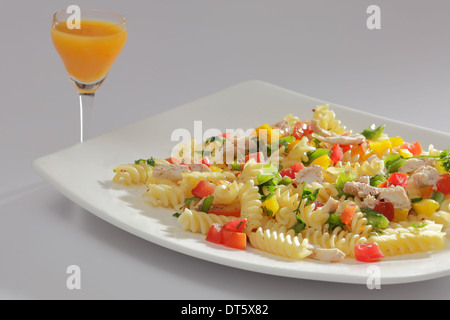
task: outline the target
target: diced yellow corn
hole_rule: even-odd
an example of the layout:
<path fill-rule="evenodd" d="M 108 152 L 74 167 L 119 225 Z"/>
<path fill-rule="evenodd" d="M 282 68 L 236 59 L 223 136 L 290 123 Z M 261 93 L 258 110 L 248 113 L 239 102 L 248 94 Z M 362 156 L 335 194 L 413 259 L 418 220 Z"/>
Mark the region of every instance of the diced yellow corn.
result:
<path fill-rule="evenodd" d="M 312 160 L 312 164 L 315 164 L 320 166 L 324 169 L 326 169 L 330 166 L 331 162 L 331 161 L 330 157 L 326 154 L 319 157 L 313 161 Z"/>
<path fill-rule="evenodd" d="M 386 152 L 387 151 L 392 148 L 392 144 L 389 138 L 384 140 L 378 141 L 372 141 L 369 143 L 370 149 L 372 149 L 378 157 L 379 157 L 383 156 Z"/>
<path fill-rule="evenodd" d="M 394 217 L 393 221 L 396 222 L 400 222 L 406 220 L 409 213 L 409 209 L 405 209 L 395 208 L 394 211 Z"/>
<path fill-rule="evenodd" d="M 262 202 L 262 206 L 265 211 L 269 216 L 274 217 L 277 212 L 279 209 L 279 205 L 277 199 L 278 198 L 274 195 Z"/>
<path fill-rule="evenodd" d="M 421 201 L 413 203 L 412 206 L 413 209 L 416 214 L 423 214 L 429 217 L 435 212 L 439 209 L 440 206 L 439 203 L 432 199 L 422 199 Z"/>
<path fill-rule="evenodd" d="M 404 144 L 404 140 L 400 137 L 393 137 L 389 139 L 391 143 L 392 147 L 392 148 L 400 146 Z"/>
<path fill-rule="evenodd" d="M 223 172 L 223 169 L 222 169 L 215 165 L 211 165 L 210 168 L 211 171 L 214 172 Z"/>

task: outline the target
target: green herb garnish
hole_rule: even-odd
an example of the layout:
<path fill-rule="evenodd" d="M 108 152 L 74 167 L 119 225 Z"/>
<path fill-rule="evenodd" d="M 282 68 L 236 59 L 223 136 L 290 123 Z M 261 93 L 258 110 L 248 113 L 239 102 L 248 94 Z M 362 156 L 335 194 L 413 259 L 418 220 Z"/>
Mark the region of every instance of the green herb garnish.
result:
<path fill-rule="evenodd" d="M 445 171 L 450 173 L 450 152 L 447 148 L 446 150 L 441 151 L 439 155 L 421 155 L 413 157 L 411 158 L 435 158 L 439 160 L 437 161 L 441 161 L 441 166 Z"/>
<path fill-rule="evenodd" d="M 143 159 L 135 160 L 135 164 L 141 164 L 139 163 L 144 162 L 148 165 L 153 167 L 156 166 L 156 162 L 154 158 L 152 157 L 148 159 Z"/>
<path fill-rule="evenodd" d="M 419 225 L 411 224 L 412 227 L 417 228 L 422 228 L 426 226 L 426 225 L 427 224 L 423 223 Z"/>
<path fill-rule="evenodd" d="M 306 227 L 306 223 L 298 216 L 296 216 L 297 222 L 293 225 L 291 229 L 294 230 L 295 233 L 299 233 L 305 229 Z"/>
<path fill-rule="evenodd" d="M 214 197 L 210 195 L 207 195 L 203 200 L 203 202 L 201 210 L 203 212 L 208 213 L 212 205 Z"/>

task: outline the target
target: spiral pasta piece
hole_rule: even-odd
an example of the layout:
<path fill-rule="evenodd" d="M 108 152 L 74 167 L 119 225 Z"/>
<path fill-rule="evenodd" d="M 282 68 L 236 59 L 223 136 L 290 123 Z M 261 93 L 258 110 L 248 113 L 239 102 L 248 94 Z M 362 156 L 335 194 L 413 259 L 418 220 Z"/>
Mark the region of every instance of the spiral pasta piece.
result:
<path fill-rule="evenodd" d="M 397 229 L 386 230 L 382 235 L 374 235 L 368 238 L 368 241 L 377 243 L 384 256 L 393 256 L 419 252 L 423 252 L 442 249 L 446 247 L 445 238 L 445 233 L 431 230 L 426 230 L 415 232 L 410 232 L 410 230 L 403 228 L 395 228 Z"/>
<path fill-rule="evenodd" d="M 254 185 L 253 180 L 249 180 L 242 186 L 239 192 L 239 199 L 241 206 L 241 218 L 247 218 L 247 223 L 245 229 L 247 233 L 257 229 L 257 228 L 261 227 L 263 219 L 263 212 L 261 198 L 258 187 Z"/>
<path fill-rule="evenodd" d="M 299 236 L 300 237 L 308 240 L 310 244 L 321 248 L 328 249 L 336 248 L 342 251 L 345 255 L 350 257 L 354 257 L 354 248 L 356 244 L 368 242 L 366 238 L 358 234 L 352 233 L 339 227 L 335 228 L 330 232 L 328 232 L 328 226 L 326 225 L 322 230 L 318 230 L 311 228 L 303 230 Z"/>
<path fill-rule="evenodd" d="M 345 126 L 342 126 L 340 121 L 336 119 L 336 115 L 334 111 L 330 110 L 329 105 L 320 105 L 316 107 L 313 115 L 313 119 L 317 121 L 319 125 L 322 129 L 327 130 L 333 133 L 340 135 L 344 134 L 346 131 Z"/>
<path fill-rule="evenodd" d="M 183 230 L 188 230 L 194 233 L 200 233 L 204 235 L 207 234 L 212 224 L 217 223 L 223 225 L 227 222 L 237 218 L 233 217 L 219 215 L 192 210 L 186 208 L 180 215 L 177 220 L 177 221 L 181 226 Z"/>
<path fill-rule="evenodd" d="M 302 162 L 307 162 L 308 160 L 308 153 L 315 151 L 316 149 L 314 146 L 310 145 L 309 140 L 305 135 L 301 140 L 299 140 L 288 154 L 281 161 L 281 165 L 285 168 L 289 168 L 292 164 Z"/>
<path fill-rule="evenodd" d="M 114 168 L 115 175 L 112 180 L 115 183 L 124 183 L 129 185 L 134 184 L 145 184 L 151 175 L 152 170 L 150 166 L 142 162 L 138 164 L 133 163 L 127 164 L 123 164 L 119 165 Z"/>
<path fill-rule="evenodd" d="M 307 227 L 318 230 L 322 229 L 324 224 L 328 221 L 329 213 L 325 211 L 321 208 L 316 208 L 315 204 L 306 205 L 307 199 L 303 199 L 300 204 L 299 209 L 299 214 L 300 218 L 304 221 Z"/>
<path fill-rule="evenodd" d="M 224 181 L 222 183 L 216 186 L 214 191 L 212 195 L 214 199 L 213 198 L 213 203 L 216 204 L 229 204 L 234 203 L 237 199 L 238 201 L 240 185 L 236 181 L 232 182 Z"/>
<path fill-rule="evenodd" d="M 162 207 L 178 209 L 184 202 L 184 194 L 181 188 L 176 186 L 160 184 L 161 185 L 154 184 L 148 185 L 148 190 L 143 195 L 144 198 L 149 201 L 149 203 L 155 207 Z"/>
<path fill-rule="evenodd" d="M 298 237 L 275 232 L 276 231 L 264 230 L 260 227 L 256 231 L 249 234 L 249 240 L 252 246 L 260 250 L 270 253 L 289 258 L 299 260 L 306 258 L 313 252 L 308 249 L 308 240 L 304 239 L 300 241 Z"/>

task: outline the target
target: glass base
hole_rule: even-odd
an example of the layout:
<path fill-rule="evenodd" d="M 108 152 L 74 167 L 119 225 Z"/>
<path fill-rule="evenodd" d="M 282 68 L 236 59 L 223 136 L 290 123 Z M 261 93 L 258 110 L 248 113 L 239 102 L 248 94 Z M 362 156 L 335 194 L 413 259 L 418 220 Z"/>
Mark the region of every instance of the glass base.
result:
<path fill-rule="evenodd" d="M 102 84 L 106 78 L 106 76 L 99 80 L 95 82 L 91 83 L 84 83 L 79 81 L 71 76 L 70 75 L 70 79 L 79 92 L 80 93 L 94 93 Z"/>

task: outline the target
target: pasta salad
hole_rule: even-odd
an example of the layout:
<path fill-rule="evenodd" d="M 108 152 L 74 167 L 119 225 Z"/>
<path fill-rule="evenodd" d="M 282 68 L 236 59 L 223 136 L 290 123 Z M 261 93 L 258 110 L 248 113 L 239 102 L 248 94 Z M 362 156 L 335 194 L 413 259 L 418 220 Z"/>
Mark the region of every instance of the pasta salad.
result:
<path fill-rule="evenodd" d="M 290 113 L 274 125 L 266 123 L 244 134 L 227 131 L 201 141 L 179 144 L 167 159 L 140 159 L 115 166 L 113 181 L 120 184 L 141 184 L 147 187 L 143 196 L 151 206 L 169 208 L 182 229 L 204 235 L 206 241 L 245 251 L 248 246 L 276 255 L 298 260 L 307 258 L 330 262 L 340 262 L 347 258 L 365 262 L 374 262 L 390 256 L 445 249 L 450 221 L 450 155 L 448 150 L 436 150 L 432 144 L 424 149 L 419 141 L 404 141 L 401 136 L 388 136 L 383 125 L 374 125 L 356 134 L 342 125 L 328 105 L 319 105 L 313 110 L 311 119 L 303 120 Z"/>

